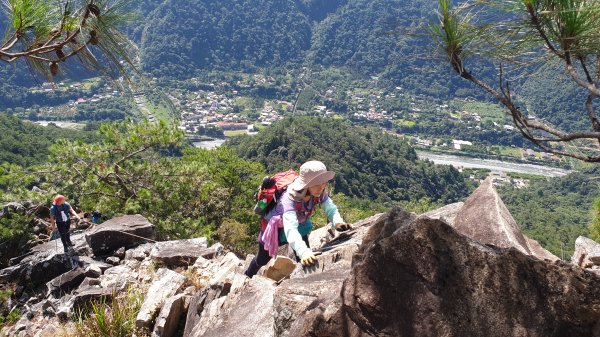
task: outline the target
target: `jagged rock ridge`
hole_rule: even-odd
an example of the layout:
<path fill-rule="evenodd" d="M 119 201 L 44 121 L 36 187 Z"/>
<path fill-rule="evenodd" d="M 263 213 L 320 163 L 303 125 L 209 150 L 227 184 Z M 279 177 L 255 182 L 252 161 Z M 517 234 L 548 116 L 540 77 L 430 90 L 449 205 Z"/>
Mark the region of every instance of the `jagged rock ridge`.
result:
<path fill-rule="evenodd" d="M 536 243 L 522 235 L 491 185 L 485 183 L 463 204 L 454 204 L 420 216 L 397 209 L 357 222 L 351 232 L 332 235 L 325 227 L 311 233 L 311 246 L 319 253 L 317 266 L 310 268 L 297 267 L 290 277 L 279 283 L 259 275 L 250 280 L 242 274 L 251 257 L 242 260 L 231 253 L 225 254 L 220 244 L 208 248 L 205 239 L 153 243 L 153 231 L 146 231 L 147 242 L 137 246 L 124 241 L 105 257 L 117 262 L 116 267 L 89 257 L 95 249 L 89 243 L 107 247 L 101 240 L 84 240 L 92 233 L 101 232 L 97 228 L 73 237 L 84 268 L 66 273 L 56 270 L 44 273 L 45 269 L 60 264 L 62 252 L 49 246 L 40 246 L 18 264 L 0 272 L 3 280 L 18 280 L 31 283 L 34 269 L 37 287 L 48 287 L 44 296 L 35 296 L 26 289 L 19 294 L 32 305 L 17 325 L 2 331 L 7 334 L 52 335 L 62 328 L 69 328 L 68 318 L 74 310 L 99 297 L 109 297 L 134 285 L 146 290 L 146 297 L 136 321 L 136 326 L 148 328 L 154 336 L 173 336 L 176 332 L 188 336 L 484 336 L 532 336 L 537 337 L 600 336 L 600 277 L 579 266 L 595 269 L 597 247 L 586 241 L 573 258 L 578 264 L 572 265 L 532 249 Z M 111 235 L 120 235 L 118 240 L 126 240 L 128 227 L 137 227 L 146 220 L 135 217 L 113 219 Z M 178 322 L 184 322 L 183 331 L 175 331 Z"/>

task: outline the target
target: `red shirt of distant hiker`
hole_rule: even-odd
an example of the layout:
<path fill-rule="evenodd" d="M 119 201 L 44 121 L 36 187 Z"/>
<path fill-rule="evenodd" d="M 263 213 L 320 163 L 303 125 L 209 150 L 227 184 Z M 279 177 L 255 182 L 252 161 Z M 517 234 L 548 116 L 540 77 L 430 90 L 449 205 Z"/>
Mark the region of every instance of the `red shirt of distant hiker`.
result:
<path fill-rule="evenodd" d="M 69 247 L 74 246 L 70 239 L 70 235 L 69 231 L 70 227 L 70 219 L 72 214 L 79 222 L 80 219 L 69 203 L 65 202 L 65 197 L 59 194 L 55 196 L 53 204 L 50 210 L 50 221 L 53 228 L 57 226 L 65 253 L 67 253 Z"/>

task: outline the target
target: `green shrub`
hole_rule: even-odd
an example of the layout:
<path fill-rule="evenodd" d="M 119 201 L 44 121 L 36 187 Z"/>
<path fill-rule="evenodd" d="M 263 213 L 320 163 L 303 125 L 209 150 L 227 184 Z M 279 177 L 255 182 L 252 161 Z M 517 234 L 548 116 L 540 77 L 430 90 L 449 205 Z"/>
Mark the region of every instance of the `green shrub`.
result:
<path fill-rule="evenodd" d="M 79 337 L 125 337 L 130 336 L 135 332 L 140 335 L 135 329 L 135 320 L 141 306 L 143 298 L 142 293 L 138 290 L 131 288 L 122 296 L 114 295 L 108 304 L 106 298 L 91 303 L 80 311 L 77 316 L 75 323 L 75 335 Z"/>
<path fill-rule="evenodd" d="M 10 258 L 23 254 L 23 248 L 28 241 L 33 238 L 33 234 L 28 223 L 32 220 L 27 216 L 14 213 L 9 213 L 7 216 L 0 218 L 0 266 L 7 266 Z"/>
<path fill-rule="evenodd" d="M 0 328 L 6 325 L 14 324 L 20 317 L 20 310 L 15 308 L 10 308 L 5 304 L 10 298 L 14 292 L 11 290 L 0 290 L 0 301 L 1 305 L 0 310 Z"/>

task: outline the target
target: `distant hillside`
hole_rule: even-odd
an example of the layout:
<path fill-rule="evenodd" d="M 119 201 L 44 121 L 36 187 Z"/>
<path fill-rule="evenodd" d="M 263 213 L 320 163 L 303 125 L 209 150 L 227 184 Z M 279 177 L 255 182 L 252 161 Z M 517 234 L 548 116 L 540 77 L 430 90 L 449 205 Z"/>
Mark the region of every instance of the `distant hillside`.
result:
<path fill-rule="evenodd" d="M 341 8 L 341 7 L 349 2 L 349 0 L 295 0 L 296 3 L 300 10 L 312 20 L 315 21 L 319 21 L 323 20 L 330 14 L 335 12 Z"/>
<path fill-rule="evenodd" d="M 437 2 L 422 0 L 405 1 L 401 0 L 277 0 L 227 0 L 218 2 L 205 0 L 166 0 L 147 15 L 141 41 L 141 53 L 142 69 L 160 77 L 186 78 L 197 75 L 199 71 L 217 69 L 250 71 L 263 67 L 294 67 L 306 66 L 345 67 L 358 75 L 369 76 L 378 75 L 411 91 L 442 98 L 454 96 L 483 96 L 480 92 L 456 76 L 448 76 L 448 66 L 443 62 L 431 59 L 433 46 L 426 36 L 428 24 L 437 8 Z M 490 68 L 485 73 L 491 73 L 494 69 Z"/>
<path fill-rule="evenodd" d="M 268 172 L 272 173 L 292 167 L 297 168 L 304 162 L 311 159 L 321 160 L 332 170 L 337 173 L 334 182 L 335 191 L 354 196 L 391 204 L 395 202 L 428 197 L 434 202 L 449 203 L 457 201 L 468 194 L 468 189 L 464 179 L 455 168 L 447 166 L 435 166 L 430 162 L 418 160 L 414 149 L 409 145 L 395 136 L 384 134 L 376 129 L 367 129 L 336 120 L 305 117 L 297 117 L 285 119 L 262 131 L 256 136 L 244 136 L 233 139 L 229 144 L 238 154 L 247 159 L 259 162 L 266 166 Z"/>
<path fill-rule="evenodd" d="M 280 66 L 290 62 L 301 61 L 303 52 L 310 47 L 311 27 L 307 17 L 292 0 L 227 0 L 219 1 L 197 0 L 167 0 L 155 9 L 146 20 L 146 26 L 141 42 L 141 53 L 142 69 L 155 75 L 173 77 L 194 75 L 194 70 L 216 67 L 220 68 L 249 69 L 259 66 Z"/>
<path fill-rule="evenodd" d="M 61 138 L 72 139 L 80 139 L 86 141 L 90 141 L 95 139 L 99 139 L 95 133 L 91 132 L 78 131 L 69 129 L 62 129 L 55 126 L 44 127 L 33 123 L 20 121 L 18 118 L 0 113 L 0 164 L 7 162 L 25 167 L 46 162 L 49 152 L 49 148 L 56 140 Z"/>
<path fill-rule="evenodd" d="M 555 63 L 542 65 L 532 76 L 527 77 L 521 81 L 517 82 L 518 87 L 513 91 L 519 94 L 518 99 L 521 100 L 528 111 L 536 116 L 547 120 L 554 125 L 566 130 L 590 131 L 590 125 L 585 104 L 587 97 L 587 90 L 583 89 L 573 82 L 570 77 L 566 74 L 562 65 Z"/>
<path fill-rule="evenodd" d="M 438 1 L 420 0 L 205 0 L 141 0 L 130 5 L 136 19 L 132 25 L 122 28 L 140 47 L 141 70 L 157 77 L 184 79 L 213 70 L 253 72 L 264 68 L 299 69 L 303 66 L 312 67 L 343 67 L 345 71 L 362 76 L 379 76 L 386 84 L 403 87 L 406 91 L 440 99 L 471 96 L 481 99 L 492 99 L 483 92 L 454 74 L 443 58 L 432 59 L 434 45 L 427 36 L 429 22 L 435 19 Z M 582 100 L 571 85 L 563 86 L 565 79 L 551 66 L 545 66 L 534 76 L 515 76 L 516 80 L 511 82 L 520 102 L 539 117 L 547 118 L 554 124 L 572 129 L 586 127 L 587 120 L 583 110 Z M 16 71 L 9 65 L 0 63 L 0 108 L 54 103 L 31 95 L 21 88 L 36 83 L 25 64 L 18 64 Z M 476 74 L 481 75 L 493 86 L 497 83 L 495 66 L 469 59 L 468 65 Z M 85 72 L 76 67 L 70 71 L 70 77 L 85 76 Z M 0 31 L 4 31 L 5 21 L 0 20 Z"/>
<path fill-rule="evenodd" d="M 581 173 L 576 173 L 563 177 L 533 182 L 530 188 L 524 189 L 503 188 L 499 190 L 503 200 L 518 224 L 522 226 L 524 233 L 536 240 L 543 246 L 554 254 L 562 258 L 561 254 L 567 259 L 571 256 L 576 238 L 581 235 L 585 236 L 589 235 L 588 226 L 592 219 L 591 211 L 594 200 L 600 192 L 600 187 L 595 180 L 600 172 L 600 168 L 594 168 Z"/>

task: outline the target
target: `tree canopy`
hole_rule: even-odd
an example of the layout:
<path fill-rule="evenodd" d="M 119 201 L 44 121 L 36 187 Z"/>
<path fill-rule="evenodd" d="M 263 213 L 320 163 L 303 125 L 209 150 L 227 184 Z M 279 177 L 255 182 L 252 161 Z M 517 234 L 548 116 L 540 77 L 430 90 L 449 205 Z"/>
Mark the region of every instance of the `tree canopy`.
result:
<path fill-rule="evenodd" d="M 263 164 L 270 173 L 291 168 L 298 169 L 301 164 L 308 160 L 314 159 L 323 161 L 328 168 L 336 172 L 333 184 L 335 191 L 346 195 L 375 201 L 388 204 L 425 198 L 435 202 L 444 203 L 455 202 L 469 193 L 464 179 L 457 170 L 449 166 L 436 166 L 431 162 L 419 160 L 413 148 L 396 136 L 384 133 L 380 130 L 353 126 L 347 122 L 331 119 L 304 117 L 293 117 L 282 120 L 255 136 L 243 136 L 233 140 L 228 144 L 242 157 Z"/>

